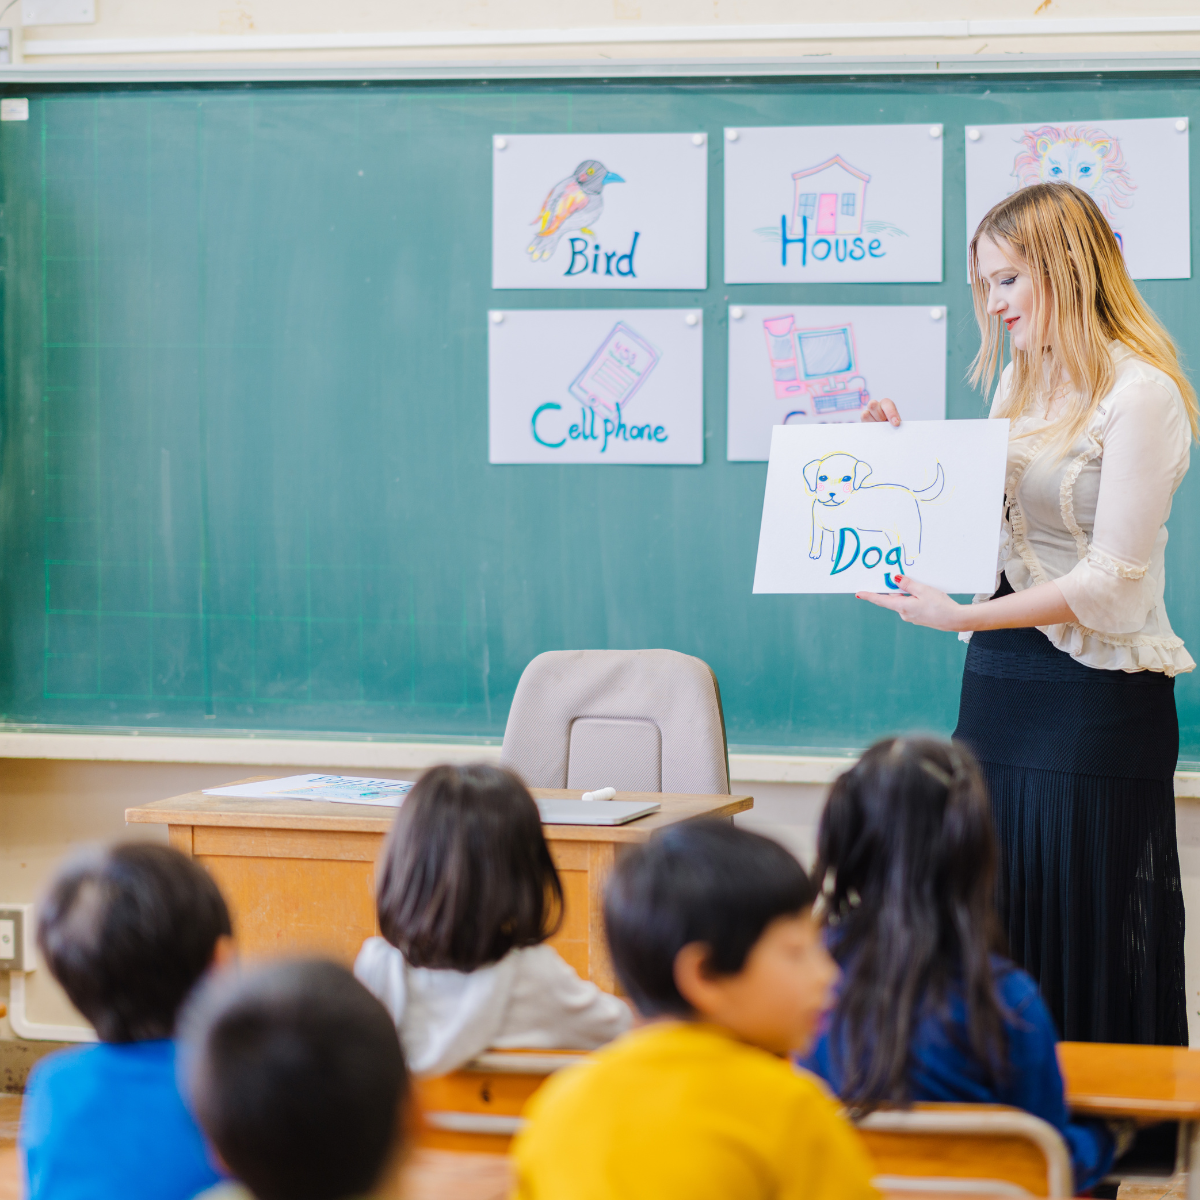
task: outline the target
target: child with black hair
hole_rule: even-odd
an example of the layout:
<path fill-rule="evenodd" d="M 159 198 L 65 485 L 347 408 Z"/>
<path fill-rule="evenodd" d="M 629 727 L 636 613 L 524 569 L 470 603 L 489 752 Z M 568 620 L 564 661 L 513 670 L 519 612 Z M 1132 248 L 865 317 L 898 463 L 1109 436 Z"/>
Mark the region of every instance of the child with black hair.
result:
<path fill-rule="evenodd" d="M 176 1082 L 175 1024 L 187 995 L 212 965 L 231 954 L 231 925 L 226 905 L 215 883 L 199 864 L 167 846 L 134 843 L 85 852 L 58 871 L 40 907 L 37 938 L 42 958 L 73 1004 L 94 1025 L 101 1044 L 57 1052 L 40 1061 L 30 1076 L 23 1107 L 19 1141 L 29 1200 L 187 1200 L 220 1180 L 196 1123 L 185 1107 Z"/>
<path fill-rule="evenodd" d="M 1114 1138 L 1102 1121 L 1070 1121 L 1056 1054 L 1057 1031 L 1032 979 L 997 953 L 1000 937 L 994 904 L 997 852 L 985 786 L 973 758 L 962 746 L 930 739 L 910 738 L 877 742 L 834 784 L 819 827 L 816 877 L 824 879 L 829 945 L 844 974 L 829 1023 L 802 1064 L 823 1078 L 852 1111 L 922 1101 L 997 1103 L 1020 1107 L 1048 1121 L 1063 1135 L 1073 1160 L 1077 1189 L 1084 1190 L 1105 1175 L 1114 1158 Z"/>
<path fill-rule="evenodd" d="M 355 964 L 354 973 L 392 1012 L 413 1074 L 430 1077 L 452 1071 L 489 1047 L 595 1049 L 627 1029 L 632 1018 L 627 1004 L 579 977 L 546 941 L 562 922 L 563 890 L 545 839 L 536 802 L 514 773 L 491 765 L 445 766 L 427 771 L 406 798 L 385 844 L 376 897 L 381 936 L 366 940 Z"/>
<path fill-rule="evenodd" d="M 606 891 L 606 925 L 616 974 L 648 1024 L 581 1064 L 550 1077 L 527 1107 L 528 1124 L 513 1144 L 519 1200 L 801 1200 L 854 1200 L 874 1196 L 869 1159 L 857 1135 L 816 1081 L 791 1066 L 786 1055 L 805 1049 L 830 1000 L 836 973 L 811 912 L 816 891 L 800 864 L 778 843 L 723 822 L 697 821 L 668 828 L 620 857 Z"/>
<path fill-rule="evenodd" d="M 200 987 L 180 1020 L 184 1084 L 200 1123 L 221 1160 L 245 1187 L 225 1185 L 204 1198 L 235 1200 L 248 1194 L 256 1200 L 341 1200 L 393 1194 L 408 1139 L 410 1084 L 397 1032 L 386 1009 L 343 967 L 320 959 L 272 963 L 241 973 L 227 972 Z"/>

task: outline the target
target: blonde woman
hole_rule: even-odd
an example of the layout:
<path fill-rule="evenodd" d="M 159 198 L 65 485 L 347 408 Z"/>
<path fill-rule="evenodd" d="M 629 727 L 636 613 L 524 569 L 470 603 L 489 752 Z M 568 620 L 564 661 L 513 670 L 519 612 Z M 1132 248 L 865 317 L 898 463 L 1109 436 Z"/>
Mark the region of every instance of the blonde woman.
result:
<path fill-rule="evenodd" d="M 1018 191 L 987 213 L 970 243 L 970 273 L 982 341 L 972 380 L 989 388 L 1002 363 L 1006 333 L 1012 347 L 990 412 L 1011 422 L 997 591 L 966 606 L 909 577 L 900 596 L 860 595 L 916 624 L 957 632 L 969 640 L 956 736 L 977 754 L 986 777 L 1003 854 L 998 896 L 1012 957 L 1035 977 L 1064 1039 L 1187 1045 L 1182 904 L 1172 782 L 1179 747 L 1173 678 L 1196 665 L 1169 623 L 1164 604 L 1166 525 L 1197 431 L 1197 401 L 1171 340 L 1130 281 L 1117 240 L 1093 198 L 1071 184 L 1037 184 Z M 874 403 L 863 419 L 901 421 L 891 400 Z"/>

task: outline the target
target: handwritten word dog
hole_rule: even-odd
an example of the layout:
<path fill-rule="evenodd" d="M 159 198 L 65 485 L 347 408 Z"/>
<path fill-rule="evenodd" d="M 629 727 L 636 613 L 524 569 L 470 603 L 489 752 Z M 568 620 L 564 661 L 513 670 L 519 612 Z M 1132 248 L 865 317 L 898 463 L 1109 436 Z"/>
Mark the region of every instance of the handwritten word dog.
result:
<path fill-rule="evenodd" d="M 934 483 L 918 491 L 896 484 L 885 483 L 866 485 L 865 480 L 873 473 L 870 464 L 847 453 L 836 452 L 810 462 L 802 470 L 809 491 L 814 494 L 809 558 L 822 558 L 827 533 L 833 544 L 831 555 L 835 554 L 838 534 L 844 529 L 883 534 L 892 546 L 900 547 L 904 565 L 910 568 L 921 548 L 922 522 L 920 506 L 939 497 L 944 487 L 944 473 L 939 462 Z"/>

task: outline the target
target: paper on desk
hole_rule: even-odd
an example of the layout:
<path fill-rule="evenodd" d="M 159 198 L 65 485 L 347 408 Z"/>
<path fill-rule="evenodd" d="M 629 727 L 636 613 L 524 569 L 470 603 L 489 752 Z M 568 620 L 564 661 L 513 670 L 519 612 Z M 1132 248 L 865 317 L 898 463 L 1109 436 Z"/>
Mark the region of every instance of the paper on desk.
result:
<path fill-rule="evenodd" d="M 307 774 L 204 790 L 205 795 L 260 799 L 295 799 L 394 807 L 399 807 L 414 784 L 410 781 L 315 774 Z"/>

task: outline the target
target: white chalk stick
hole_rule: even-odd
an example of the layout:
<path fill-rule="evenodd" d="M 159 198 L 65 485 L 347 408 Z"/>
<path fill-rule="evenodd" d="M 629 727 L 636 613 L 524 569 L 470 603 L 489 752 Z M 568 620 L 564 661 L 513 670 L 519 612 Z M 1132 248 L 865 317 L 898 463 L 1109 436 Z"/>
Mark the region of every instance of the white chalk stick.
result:
<path fill-rule="evenodd" d="M 614 799 L 617 793 L 615 788 L 611 787 L 607 787 L 591 792 L 584 792 L 581 798 L 584 801 L 608 801 Z"/>

